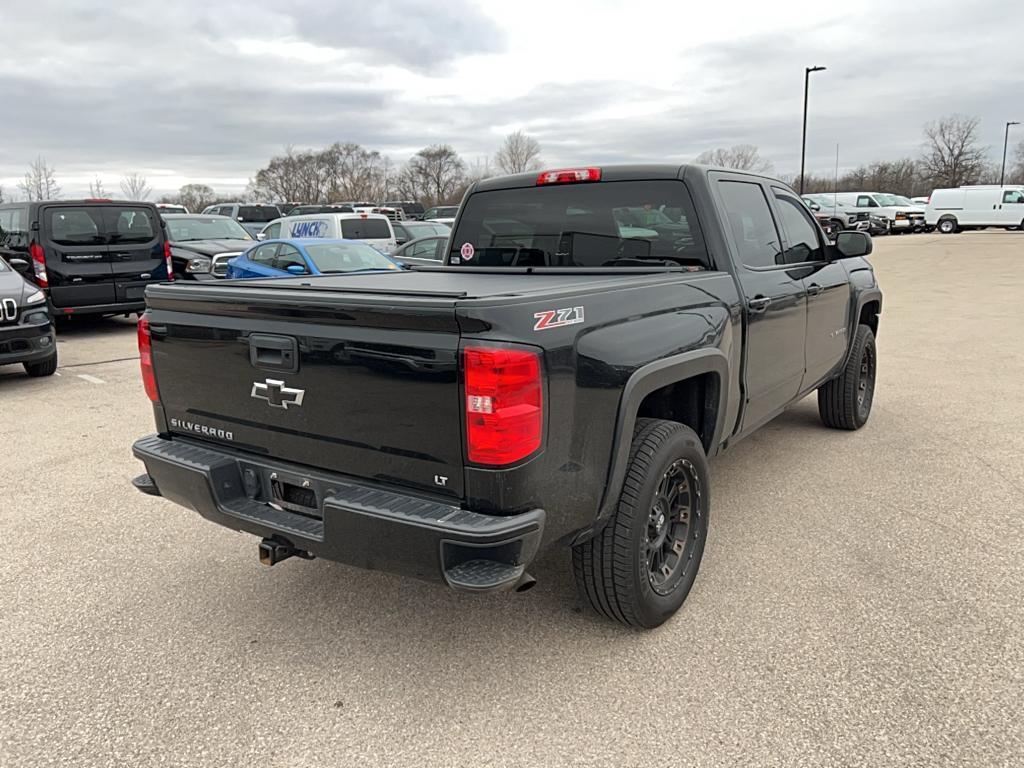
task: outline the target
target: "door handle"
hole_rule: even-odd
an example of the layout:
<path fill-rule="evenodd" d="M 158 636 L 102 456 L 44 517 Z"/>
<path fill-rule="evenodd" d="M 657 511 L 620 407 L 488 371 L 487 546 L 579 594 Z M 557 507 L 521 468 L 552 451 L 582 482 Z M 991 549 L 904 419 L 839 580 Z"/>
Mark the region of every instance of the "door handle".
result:
<path fill-rule="evenodd" d="M 265 334 L 252 334 L 249 338 L 250 361 L 253 366 L 260 369 L 292 373 L 296 373 L 298 369 L 299 358 L 297 340 L 292 337 L 280 336 Z"/>
<path fill-rule="evenodd" d="M 752 313 L 761 313 L 765 311 L 771 303 L 772 301 L 771 297 L 757 296 L 748 300 L 748 305 Z"/>
<path fill-rule="evenodd" d="M 133 257 L 131 252 L 115 252 L 110 255 L 119 260 L 129 260 Z"/>
<path fill-rule="evenodd" d="M 807 290 L 808 296 L 816 296 L 823 292 L 823 288 L 819 284 L 813 283 L 807 286 Z"/>

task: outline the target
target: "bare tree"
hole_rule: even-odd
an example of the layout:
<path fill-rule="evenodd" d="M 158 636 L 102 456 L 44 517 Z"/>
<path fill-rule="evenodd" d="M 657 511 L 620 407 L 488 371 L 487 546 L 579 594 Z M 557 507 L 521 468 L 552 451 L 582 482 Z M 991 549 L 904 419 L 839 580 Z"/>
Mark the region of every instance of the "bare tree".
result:
<path fill-rule="evenodd" d="M 146 178 L 138 173 L 134 172 L 125 176 L 120 183 L 121 190 L 128 200 L 137 201 L 143 201 L 147 199 L 153 190 L 148 186 Z"/>
<path fill-rule="evenodd" d="M 925 140 L 923 154 L 920 162 L 921 174 L 933 187 L 955 187 L 976 182 L 985 169 L 987 149 L 977 144 L 977 131 L 980 120 L 976 117 L 954 114 L 945 117 L 924 127 Z"/>
<path fill-rule="evenodd" d="M 495 156 L 495 164 L 503 172 L 507 174 L 514 174 L 539 169 L 541 165 L 540 154 L 540 146 L 536 139 L 518 130 L 507 135 Z"/>
<path fill-rule="evenodd" d="M 178 198 L 181 204 L 187 208 L 190 212 L 200 212 L 216 200 L 216 196 L 213 189 L 206 185 L 202 184 L 186 184 L 179 189 Z"/>
<path fill-rule="evenodd" d="M 29 201 L 35 201 L 59 199 L 62 191 L 56 180 L 55 169 L 48 165 L 44 157 L 38 156 L 36 160 L 30 164 L 29 169 L 26 173 L 22 182 L 18 185 Z"/>
<path fill-rule="evenodd" d="M 101 179 L 97 176 L 89 185 L 89 196 L 92 198 L 105 198 L 108 196 Z"/>
<path fill-rule="evenodd" d="M 1021 140 L 1016 146 L 1014 153 L 1015 164 L 1012 169 L 1008 172 L 1007 179 L 1008 183 L 1019 184 L 1024 184 L 1024 140 Z"/>
<path fill-rule="evenodd" d="M 727 148 L 717 148 L 703 152 L 695 159 L 695 163 L 750 171 L 758 173 L 768 173 L 773 171 L 773 166 L 771 162 L 760 157 L 758 147 L 748 144 L 742 144 Z"/>
<path fill-rule="evenodd" d="M 376 201 L 382 202 L 394 199 L 395 175 L 395 170 L 391 159 L 387 156 L 382 156 L 375 171 L 373 192 L 370 198 Z"/>
<path fill-rule="evenodd" d="M 449 144 L 431 146 L 421 150 L 409 160 L 406 169 L 412 188 L 419 193 L 414 199 L 424 199 L 432 205 L 454 202 L 465 176 L 465 164 L 454 149 Z"/>
<path fill-rule="evenodd" d="M 258 171 L 254 178 L 255 186 L 259 191 L 259 195 L 267 199 L 292 202 L 297 201 L 308 203 L 327 202 L 328 190 L 330 186 L 330 164 L 324 152 L 316 152 L 311 150 L 297 151 L 287 146 L 284 154 L 272 158 L 266 167 Z"/>

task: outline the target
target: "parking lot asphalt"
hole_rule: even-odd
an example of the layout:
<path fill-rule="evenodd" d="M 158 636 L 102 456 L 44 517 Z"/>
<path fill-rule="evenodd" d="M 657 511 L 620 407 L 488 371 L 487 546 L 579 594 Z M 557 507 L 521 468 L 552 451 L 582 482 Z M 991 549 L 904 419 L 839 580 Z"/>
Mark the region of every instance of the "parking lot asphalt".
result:
<path fill-rule="evenodd" d="M 885 296 L 879 341 L 879 378 L 871 422 L 857 434 L 822 427 L 811 397 L 714 462 L 710 544 L 696 585 L 680 614 L 656 632 L 632 632 L 593 616 L 577 601 L 566 551 L 547 556 L 534 570 L 539 585 L 524 595 L 474 596 L 322 561 L 258 565 L 256 539 L 220 528 L 168 502 L 139 495 L 128 483 L 142 468 L 130 455 L 130 442 L 152 430 L 152 417 L 139 380 L 133 321 L 117 319 L 75 324 L 59 332 L 60 377 L 30 380 L 14 367 L 0 369 L 0 766 L 822 766 L 827 765 L 1020 766 L 1024 758 L 1024 409 L 1024 233 L 980 233 L 879 238 L 873 257 Z"/>

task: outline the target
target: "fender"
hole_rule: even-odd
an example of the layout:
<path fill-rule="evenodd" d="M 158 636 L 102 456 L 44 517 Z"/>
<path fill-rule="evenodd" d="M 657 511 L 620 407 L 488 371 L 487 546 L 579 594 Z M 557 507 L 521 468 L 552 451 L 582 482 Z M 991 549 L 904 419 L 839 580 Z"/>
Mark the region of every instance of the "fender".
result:
<path fill-rule="evenodd" d="M 709 372 L 717 375 L 719 382 L 719 403 L 711 445 L 707 446 L 710 456 L 714 454 L 721 442 L 727 408 L 721 406 L 729 383 L 729 360 L 723 352 L 715 347 L 690 351 L 656 361 L 638 368 L 630 377 L 624 387 L 617 415 L 615 436 L 612 448 L 610 470 L 595 525 L 577 535 L 573 544 L 579 543 L 587 538 L 612 516 L 625 479 L 634 429 L 640 404 L 648 394 L 667 385 Z"/>
<path fill-rule="evenodd" d="M 850 323 L 848 337 L 849 341 L 846 354 L 841 364 L 835 369 L 840 372 L 844 369 L 852 352 L 855 335 L 861 312 L 866 304 L 873 301 L 878 301 L 880 315 L 883 298 L 881 290 L 875 284 L 870 287 L 858 290 L 856 296 L 856 301 L 853 305 L 853 313 L 850 319 Z"/>

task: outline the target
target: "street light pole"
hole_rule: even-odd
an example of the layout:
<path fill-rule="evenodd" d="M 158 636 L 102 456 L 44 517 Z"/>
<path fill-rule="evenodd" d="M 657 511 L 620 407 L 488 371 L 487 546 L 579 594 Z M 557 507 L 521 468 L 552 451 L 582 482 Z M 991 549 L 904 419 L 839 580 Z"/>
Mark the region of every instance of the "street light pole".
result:
<path fill-rule="evenodd" d="M 1007 153 L 1008 143 L 1008 134 L 1010 126 L 1021 124 L 1017 121 L 1006 122 L 1004 138 L 1004 148 L 1000 179 L 1000 186 L 1003 186 L 1004 182 Z"/>
<path fill-rule="evenodd" d="M 805 81 L 804 98 L 803 121 L 802 143 L 801 152 L 801 164 L 799 188 L 799 192 L 802 197 L 804 190 L 805 164 L 807 124 L 808 102 L 809 76 L 811 72 L 824 71 L 827 67 L 819 66 L 805 68 Z"/>

